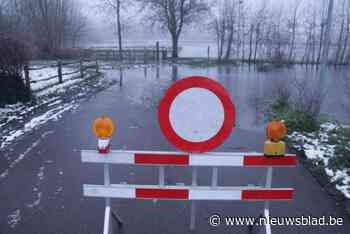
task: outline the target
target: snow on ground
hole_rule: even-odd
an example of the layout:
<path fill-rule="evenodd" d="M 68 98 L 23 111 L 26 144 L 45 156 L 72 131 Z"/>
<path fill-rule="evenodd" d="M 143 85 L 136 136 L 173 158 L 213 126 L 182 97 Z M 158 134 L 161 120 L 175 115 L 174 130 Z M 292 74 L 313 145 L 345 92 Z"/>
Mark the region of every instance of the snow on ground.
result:
<path fill-rule="evenodd" d="M 16 105 L 9 105 L 4 108 L 0 108 L 0 128 L 1 128 L 6 125 L 10 122 L 15 120 L 19 120 L 21 118 L 20 116 L 12 115 L 10 114 L 12 113 L 21 111 L 23 109 L 23 105 L 19 104 L 14 104 Z M 6 119 L 6 120 L 3 119 L 7 118 Z M 1 121 L 2 120 L 4 121 Z"/>
<path fill-rule="evenodd" d="M 308 134 L 304 133 L 295 132 L 287 136 L 294 143 L 293 147 L 298 150 L 303 150 L 307 158 L 311 160 L 317 165 L 321 163 L 324 165 L 325 170 L 326 174 L 330 177 L 331 182 L 336 183 L 336 189 L 343 193 L 350 200 L 350 168 L 340 169 L 334 169 L 330 168 L 329 161 L 332 158 L 336 157 L 335 152 L 335 145 L 330 143 L 329 140 L 330 132 L 340 127 L 332 123 L 326 123 L 321 125 L 321 128 L 319 132 L 311 133 Z"/>
<path fill-rule="evenodd" d="M 87 93 L 95 88 L 102 87 L 107 87 L 111 83 L 106 79 L 93 80 L 90 82 L 92 76 L 96 74 L 91 71 L 86 71 L 83 80 L 80 76 L 79 66 L 66 65 L 62 67 L 63 79 L 63 83 L 59 84 L 58 82 L 58 78 L 47 80 L 49 78 L 57 75 L 57 68 L 46 64 L 44 66 L 36 65 L 31 66 L 30 74 L 31 81 L 34 82 L 31 87 L 36 98 L 36 104 L 23 104 L 9 105 L 4 108 L 0 108 L 0 150 L 26 133 L 43 124 L 49 121 L 58 119 L 62 113 L 76 108 L 77 104 L 76 100 L 85 97 Z M 80 84 L 86 81 L 85 85 Z M 66 74 L 68 73 L 73 73 L 75 74 Z M 45 111 L 47 112 L 38 114 Z M 31 117 L 35 115 L 37 117 Z"/>
<path fill-rule="evenodd" d="M 53 77 L 58 75 L 58 72 L 57 67 L 48 67 L 38 70 L 30 70 L 29 74 L 32 84 L 31 82 L 31 87 L 34 92 L 50 86 L 54 85 L 58 83 L 58 77 L 57 77 L 47 80 L 48 78 Z M 79 77 L 79 72 L 78 68 L 68 67 L 64 67 L 63 65 L 62 70 L 63 78 L 63 82 Z M 77 73 L 65 75 L 63 74 L 67 73 L 71 73 L 76 71 Z M 33 67 L 34 69 L 37 67 Z"/>
<path fill-rule="evenodd" d="M 21 220 L 21 212 L 18 208 L 17 210 L 15 210 L 10 214 L 7 216 L 8 225 L 12 228 L 15 228 L 19 223 Z"/>
<path fill-rule="evenodd" d="M 40 70 L 36 70 L 30 71 L 31 79 L 37 82 L 31 86 L 40 90 L 33 92 L 36 97 L 35 103 L 8 105 L 4 108 L 0 108 L 0 151 L 6 150 L 4 152 L 16 151 L 9 146 L 14 142 L 22 138 L 27 133 L 31 132 L 50 121 L 56 121 L 61 117 L 64 112 L 72 111 L 79 107 L 79 101 L 89 96 L 89 93 L 92 93 L 99 89 L 108 87 L 115 82 L 102 76 L 96 78 L 92 78 L 97 73 L 87 71 L 83 79 L 79 78 L 80 73 L 70 76 L 71 75 L 64 76 L 62 85 L 57 82 L 42 90 L 39 89 L 49 84 L 45 81 L 39 81 L 57 74 L 56 68 L 46 67 Z M 5 156 L 8 154 L 3 154 L 8 163 L 7 168 L 0 172 L 0 180 L 6 178 L 10 174 L 12 169 L 18 164 L 23 161 L 32 150 L 40 145 L 43 140 L 49 135 L 53 133 L 51 130 L 43 134 L 37 139 L 33 139 L 33 141 L 23 153 L 18 153 L 11 157 Z M 68 73 L 77 69 L 73 67 L 63 68 L 63 73 Z M 40 197 L 37 193 L 35 201 L 40 201 Z"/>
<path fill-rule="evenodd" d="M 1 149 L 8 145 L 13 141 L 26 133 L 31 131 L 37 127 L 41 125 L 46 123 L 51 120 L 56 120 L 65 112 L 69 110 L 77 108 L 76 104 L 67 103 L 69 104 L 63 104 L 56 107 L 36 117 L 32 118 L 29 122 L 25 123 L 24 128 L 18 130 L 14 130 L 11 132 L 6 136 L 4 136 L 0 145 L 0 149 Z"/>
<path fill-rule="evenodd" d="M 37 95 L 38 96 L 45 96 L 54 93 L 58 94 L 63 93 L 65 92 L 65 88 L 68 87 L 70 87 L 79 83 L 83 81 L 83 79 L 79 78 L 73 80 L 69 80 L 61 84 L 56 85 L 43 90 L 38 92 Z"/>
<path fill-rule="evenodd" d="M 37 174 L 37 181 L 33 188 L 34 197 L 35 197 L 34 201 L 32 203 L 25 205 L 29 208 L 34 208 L 40 205 L 42 199 L 43 193 L 40 191 L 39 190 L 41 184 L 45 177 L 44 170 L 45 172 L 45 168 L 46 167 L 42 166 L 39 168 L 39 172 Z"/>

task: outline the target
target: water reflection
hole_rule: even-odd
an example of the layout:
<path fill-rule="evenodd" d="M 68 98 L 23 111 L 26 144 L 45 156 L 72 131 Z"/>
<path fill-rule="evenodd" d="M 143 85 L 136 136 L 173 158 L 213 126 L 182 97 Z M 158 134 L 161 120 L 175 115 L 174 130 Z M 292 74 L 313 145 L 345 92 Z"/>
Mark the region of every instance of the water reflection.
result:
<path fill-rule="evenodd" d="M 178 79 L 178 66 L 176 65 L 172 65 L 172 80 L 175 81 Z"/>
<path fill-rule="evenodd" d="M 121 88 L 123 85 L 123 71 L 121 67 L 119 70 L 119 84 Z"/>
<path fill-rule="evenodd" d="M 347 74 L 346 70 L 337 70 L 331 69 L 327 71 L 326 78 L 323 82 L 319 82 L 319 71 L 314 68 L 298 66 L 291 68 L 273 70 L 269 72 L 258 72 L 253 69 L 249 70 L 249 66 L 237 67 L 228 66 L 204 68 L 194 68 L 187 66 L 171 65 L 161 64 L 153 67 L 132 69 L 128 70 L 119 70 L 120 84 L 124 86 L 125 94 L 131 102 L 156 112 L 159 102 L 162 97 L 165 90 L 175 81 L 189 75 L 205 75 L 210 74 L 209 77 L 219 81 L 228 91 L 235 104 L 237 113 L 237 127 L 248 129 L 262 129 L 264 125 L 265 115 L 266 110 L 270 103 L 276 96 L 287 95 L 294 99 L 295 103 L 301 103 L 306 109 L 311 102 L 316 109 L 319 103 L 320 112 L 329 115 L 344 123 L 349 123 L 350 107 L 350 79 Z M 149 79 L 143 79 L 146 75 Z"/>
<path fill-rule="evenodd" d="M 158 64 L 156 67 L 156 78 L 159 79 L 160 75 L 160 68 Z"/>
<path fill-rule="evenodd" d="M 144 78 L 147 78 L 147 67 L 145 65 L 144 70 Z"/>

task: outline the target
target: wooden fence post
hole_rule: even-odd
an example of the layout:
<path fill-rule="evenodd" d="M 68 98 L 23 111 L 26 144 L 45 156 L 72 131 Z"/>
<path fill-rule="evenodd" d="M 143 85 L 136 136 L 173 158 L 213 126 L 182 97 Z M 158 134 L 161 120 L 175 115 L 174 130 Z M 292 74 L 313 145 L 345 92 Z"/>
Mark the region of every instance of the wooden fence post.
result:
<path fill-rule="evenodd" d="M 61 60 L 58 60 L 57 64 L 58 68 L 58 80 L 60 84 L 63 83 L 62 70 L 62 64 Z"/>
<path fill-rule="evenodd" d="M 163 49 L 161 50 L 162 54 L 162 59 L 164 59 L 162 60 L 167 59 L 167 49 Z"/>
<path fill-rule="evenodd" d="M 99 73 L 99 66 L 98 59 L 96 59 L 96 73 Z"/>
<path fill-rule="evenodd" d="M 80 63 L 80 74 L 81 78 L 84 78 L 84 72 L 83 61 L 81 58 Z"/>
<path fill-rule="evenodd" d="M 29 67 L 26 63 L 26 65 L 24 65 L 24 69 L 25 83 L 26 87 L 30 92 L 31 88 L 30 78 L 29 71 Z"/>
<path fill-rule="evenodd" d="M 159 53 L 159 41 L 157 41 L 156 44 L 156 61 L 159 61 L 160 58 Z"/>

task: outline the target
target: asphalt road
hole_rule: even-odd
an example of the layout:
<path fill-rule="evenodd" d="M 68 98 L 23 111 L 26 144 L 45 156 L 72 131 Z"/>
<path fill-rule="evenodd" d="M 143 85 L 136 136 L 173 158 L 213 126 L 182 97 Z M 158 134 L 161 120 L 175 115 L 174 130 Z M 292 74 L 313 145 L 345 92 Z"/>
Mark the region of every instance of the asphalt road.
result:
<path fill-rule="evenodd" d="M 117 121 L 117 130 L 113 140 L 113 149 L 144 150 L 175 150 L 165 139 L 158 126 L 156 110 L 143 103 L 130 101 L 128 86 L 132 86 L 132 82 L 124 81 L 124 87 L 113 86 L 85 102 L 76 111 L 66 114 L 58 121 L 47 124 L 28 135 L 22 140 L 11 146 L 12 150 L 6 151 L 6 157 L 16 158 L 22 155 L 24 159 L 15 168 L 10 168 L 8 177 L 0 179 L 0 234 L 7 234 L 69 234 L 90 234 L 102 233 L 104 213 L 104 200 L 97 198 L 83 198 L 82 193 L 82 184 L 103 184 L 103 165 L 81 164 L 80 149 L 96 149 L 96 138 L 91 132 L 91 124 L 98 115 L 105 114 Z M 227 227 L 223 225 L 214 228 L 209 226 L 208 217 L 215 213 L 224 216 L 257 216 L 263 211 L 263 202 L 220 201 L 210 202 L 202 201 L 197 203 L 197 215 L 196 230 L 191 232 L 189 228 L 190 203 L 179 201 L 152 201 L 116 200 L 112 200 L 113 210 L 121 216 L 125 223 L 122 229 L 115 233 L 160 233 L 164 234 L 179 233 L 249 233 L 246 226 Z M 273 176 L 273 187 L 294 187 L 296 191 L 293 202 L 272 202 L 271 207 L 271 216 L 331 216 L 344 218 L 344 226 L 272 226 L 272 233 L 328 233 L 349 233 L 350 227 L 349 217 L 345 217 L 341 210 L 337 208 L 335 201 L 326 193 L 301 164 L 297 168 L 275 169 Z M 231 136 L 217 151 L 261 151 L 264 139 L 263 131 L 237 127 Z M 112 166 L 111 182 L 114 183 L 157 184 L 157 167 Z M 251 169 L 233 168 L 219 168 L 219 186 L 231 185 L 264 184 L 266 170 L 262 168 Z M 184 183 L 189 185 L 191 172 L 188 168 L 170 168 L 166 169 L 166 184 Z M 198 185 L 209 185 L 211 173 L 210 168 L 199 168 Z M 253 233 L 264 233 L 264 228 L 256 228 Z"/>

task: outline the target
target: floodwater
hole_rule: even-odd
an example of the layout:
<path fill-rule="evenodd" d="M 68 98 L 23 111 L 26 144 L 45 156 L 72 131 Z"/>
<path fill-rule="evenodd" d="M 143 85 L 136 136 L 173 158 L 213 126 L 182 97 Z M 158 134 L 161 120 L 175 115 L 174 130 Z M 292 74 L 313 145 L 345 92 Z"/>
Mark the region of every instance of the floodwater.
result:
<path fill-rule="evenodd" d="M 289 68 L 274 69 L 267 72 L 258 72 L 253 66 L 249 68 L 247 65 L 235 67 L 231 66 L 205 67 L 193 67 L 185 65 L 154 64 L 150 66 L 146 66 L 134 69 L 112 70 L 106 70 L 107 77 L 114 79 L 120 82 L 122 91 L 130 101 L 139 104 L 146 106 L 153 111 L 157 109 L 160 100 L 165 90 L 174 82 L 185 77 L 198 75 L 205 76 L 218 81 L 228 90 L 235 105 L 236 109 L 236 124 L 239 128 L 251 130 L 261 130 L 264 125 L 265 118 L 264 114 L 269 104 L 277 94 L 290 94 L 297 104 L 304 103 L 306 107 L 312 109 L 312 106 L 320 104 L 321 113 L 344 124 L 350 124 L 350 77 L 346 69 L 343 68 L 339 69 L 329 68 L 324 77 L 324 79 L 320 80 L 319 71 L 314 67 L 296 66 Z"/>

